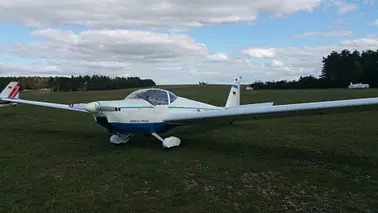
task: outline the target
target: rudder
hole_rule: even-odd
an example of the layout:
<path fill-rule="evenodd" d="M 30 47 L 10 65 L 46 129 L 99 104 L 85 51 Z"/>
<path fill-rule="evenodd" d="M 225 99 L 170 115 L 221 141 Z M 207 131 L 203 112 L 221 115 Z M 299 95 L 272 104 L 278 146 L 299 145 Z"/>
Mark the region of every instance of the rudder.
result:
<path fill-rule="evenodd" d="M 0 94 L 0 98 L 18 98 L 19 96 L 20 83 L 18 82 L 10 82 L 3 90 Z"/>
<path fill-rule="evenodd" d="M 227 107 L 226 108 L 239 106 L 240 104 L 240 83 L 237 78 L 235 78 L 231 87 L 225 107 Z"/>

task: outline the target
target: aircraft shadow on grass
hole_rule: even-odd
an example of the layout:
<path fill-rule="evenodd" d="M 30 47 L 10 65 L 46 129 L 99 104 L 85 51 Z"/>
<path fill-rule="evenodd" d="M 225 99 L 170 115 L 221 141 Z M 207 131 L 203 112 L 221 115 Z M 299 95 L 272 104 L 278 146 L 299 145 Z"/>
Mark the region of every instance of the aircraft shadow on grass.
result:
<path fill-rule="evenodd" d="M 4 127 L 1 129 L 8 133 L 6 134 L 9 135 L 14 135 L 16 136 L 22 134 L 31 135 L 35 134 L 42 135 L 46 135 L 46 137 L 54 139 L 54 138 L 58 138 L 62 139 L 69 138 L 69 139 L 85 141 L 92 138 L 101 138 L 106 137 L 101 132 L 87 131 L 80 129 L 75 130 L 69 129 L 70 130 L 64 129 L 59 129 L 37 128 L 23 128 L 21 133 L 20 128 L 12 127 Z"/>
<path fill-rule="evenodd" d="M 305 149 L 281 146 L 270 147 L 254 144 L 247 141 L 244 143 L 227 143 L 227 138 L 224 138 L 224 141 L 216 141 L 209 139 L 193 139 L 187 131 L 189 127 L 182 128 L 175 131 L 183 131 L 187 133 L 187 135 L 183 135 L 186 140 L 185 144 L 181 146 L 182 151 L 188 150 L 195 151 L 208 151 L 216 153 L 222 153 L 242 157 L 251 156 L 265 158 L 263 159 L 270 158 L 278 160 L 288 160 L 293 161 L 294 164 L 300 164 L 303 162 L 309 162 L 324 167 L 335 169 L 339 168 L 339 165 L 346 165 L 356 167 L 363 169 L 375 169 L 378 164 L 378 158 L 374 156 L 366 156 L 339 154 L 329 151 L 316 151 Z M 103 150 L 102 138 L 105 137 L 101 132 L 86 131 L 80 130 L 67 130 L 61 129 L 57 130 L 53 129 L 28 128 L 23 130 L 24 133 L 30 135 L 34 134 L 45 135 L 50 138 L 72 139 L 81 141 L 84 143 L 89 140 L 91 144 L 94 141 L 98 141 L 99 149 Z M 126 151 L 135 148 L 141 148 L 152 149 L 158 151 L 162 151 L 159 143 L 149 138 L 142 135 L 137 135 L 135 140 L 129 142 L 127 146 L 121 144 L 118 146 L 124 146 Z M 7 127 L 3 129 L 10 133 L 21 134 L 17 131 L 19 128 Z M 202 126 L 194 126 L 191 131 L 203 129 L 204 130 Z M 216 127 L 207 127 L 205 131 L 209 131 Z M 113 149 L 118 151 L 120 149 Z"/>

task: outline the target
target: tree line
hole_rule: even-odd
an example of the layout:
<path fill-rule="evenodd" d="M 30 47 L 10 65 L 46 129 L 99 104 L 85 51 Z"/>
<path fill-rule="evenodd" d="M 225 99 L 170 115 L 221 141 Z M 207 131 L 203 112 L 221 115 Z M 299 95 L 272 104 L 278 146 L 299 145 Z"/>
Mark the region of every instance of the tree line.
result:
<path fill-rule="evenodd" d="M 150 79 L 141 79 L 138 77 L 121 77 L 111 78 L 107 76 L 97 75 L 89 76 L 87 75 L 83 76 L 79 76 L 63 77 L 40 77 L 36 76 L 32 77 L 0 77 L 0 88 L 4 88 L 10 81 L 16 81 L 21 83 L 21 89 L 23 90 L 27 89 L 31 90 L 42 89 L 51 89 L 52 91 L 61 92 L 77 91 L 86 90 L 103 90 L 124 89 L 129 88 L 148 87 L 156 85 L 154 81 Z"/>
<path fill-rule="evenodd" d="M 267 82 L 257 81 L 249 85 L 255 89 L 292 89 L 321 88 L 347 88 L 350 82 L 357 83 L 363 83 L 368 84 L 372 87 L 378 87 L 378 51 L 369 50 L 360 52 L 356 50 L 352 52 L 347 49 L 345 49 L 340 52 L 332 51 L 327 57 L 323 57 L 322 62 L 323 65 L 320 76 L 307 76 L 301 77 L 297 80 L 289 81 L 284 80 L 280 81 L 269 81 Z M 132 88 L 155 86 L 155 82 L 150 79 L 141 79 L 138 77 L 121 77 L 111 78 L 107 76 L 97 75 L 90 76 L 87 75 L 83 76 L 59 77 L 0 77 L 0 88 L 4 88 L 10 81 L 17 81 L 21 83 L 21 89 L 30 89 L 30 90 L 47 88 L 56 91 L 64 91 L 62 92 L 85 90 L 106 90 Z"/>
<path fill-rule="evenodd" d="M 378 87 L 378 51 L 369 50 L 360 52 L 356 50 L 352 52 L 347 49 L 345 49 L 340 52 L 332 51 L 327 57 L 323 57 L 322 62 L 323 66 L 319 77 L 311 76 L 305 76 L 293 81 L 270 81 L 266 82 L 258 81 L 255 82 L 249 85 L 255 89 L 298 89 L 315 88 L 319 89 L 324 88 L 347 88 L 350 82 L 368 84 L 372 87 Z"/>

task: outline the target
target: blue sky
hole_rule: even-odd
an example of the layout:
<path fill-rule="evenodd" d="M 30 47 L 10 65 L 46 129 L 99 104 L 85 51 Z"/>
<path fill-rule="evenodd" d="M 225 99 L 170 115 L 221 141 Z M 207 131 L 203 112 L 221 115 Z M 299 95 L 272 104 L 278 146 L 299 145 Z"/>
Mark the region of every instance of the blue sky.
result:
<path fill-rule="evenodd" d="M 137 3 L 128 2 L 107 4 L 104 0 L 95 1 L 88 5 L 70 0 L 68 6 L 57 2 L 50 4 L 44 0 L 35 0 L 41 4 L 28 5 L 29 12 L 25 12 L 26 5 L 17 0 L 12 4 L 3 4 L 3 11 L 0 15 L 0 27 L 3 32 L 0 37 L 0 64 L 3 68 L 0 75 L 30 75 L 47 74 L 51 69 L 51 75 L 103 74 L 113 76 L 137 76 L 155 79 L 159 83 L 189 83 L 203 80 L 217 82 L 227 82 L 234 75 L 242 74 L 251 80 L 266 80 L 295 79 L 302 75 L 318 75 L 322 56 L 328 51 L 346 48 L 354 48 L 358 50 L 364 50 L 368 48 L 378 48 L 377 34 L 378 30 L 378 9 L 376 1 L 343 1 L 297 0 L 293 3 L 271 0 L 272 4 L 263 4 L 263 0 L 250 3 L 239 0 L 232 3 L 205 0 L 201 8 L 179 1 L 148 1 L 152 5 L 146 8 L 142 1 Z M 96 7 L 96 3 L 102 3 L 105 8 Z M 268 11 L 274 11 L 283 15 L 278 16 Z M 108 8 L 119 8 L 112 12 Z M 234 21 L 235 17 L 242 22 Z M 176 11 L 185 11 L 180 14 Z M 195 22 L 197 26 L 191 27 Z"/>

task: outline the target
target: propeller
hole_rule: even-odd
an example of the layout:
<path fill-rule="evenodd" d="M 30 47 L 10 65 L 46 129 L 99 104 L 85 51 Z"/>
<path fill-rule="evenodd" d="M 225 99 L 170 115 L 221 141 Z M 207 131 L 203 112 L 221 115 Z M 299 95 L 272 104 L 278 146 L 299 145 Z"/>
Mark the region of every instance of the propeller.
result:
<path fill-rule="evenodd" d="M 91 103 L 83 104 L 85 103 L 74 104 L 68 105 L 72 108 L 83 110 L 85 110 L 91 113 L 101 112 L 108 111 L 120 111 L 122 110 L 118 107 L 102 105 L 99 104 L 99 102 L 89 102 Z"/>

